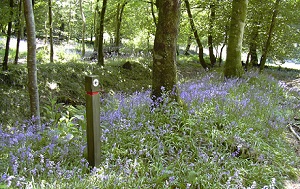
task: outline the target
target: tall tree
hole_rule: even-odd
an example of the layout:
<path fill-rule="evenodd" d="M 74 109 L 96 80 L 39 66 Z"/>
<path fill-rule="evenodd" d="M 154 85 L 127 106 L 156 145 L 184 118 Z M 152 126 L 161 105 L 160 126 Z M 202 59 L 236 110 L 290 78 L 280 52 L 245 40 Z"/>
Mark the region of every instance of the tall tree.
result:
<path fill-rule="evenodd" d="M 211 65 L 214 66 L 216 62 L 216 58 L 213 51 L 214 50 L 213 47 L 213 34 L 215 19 L 216 15 L 216 11 L 215 6 L 216 6 L 214 1 L 212 1 L 210 5 L 210 14 L 209 23 L 208 40 L 209 53 Z"/>
<path fill-rule="evenodd" d="M 6 46 L 4 58 L 3 63 L 3 69 L 4 71 L 8 70 L 8 59 L 9 53 L 10 43 L 11 35 L 12 25 L 12 21 L 11 18 L 8 24 L 7 35 Z M 13 4 L 14 4 L 13 0 L 10 0 L 9 3 L 11 11 L 10 9 L 10 14 L 12 17 L 13 13 Z"/>
<path fill-rule="evenodd" d="M 80 11 L 82 20 L 82 57 L 86 56 L 85 55 L 85 41 L 86 25 L 86 21 L 84 13 L 82 6 L 82 0 L 79 0 Z"/>
<path fill-rule="evenodd" d="M 54 59 L 54 55 L 53 40 L 53 26 L 52 11 L 52 0 L 48 0 L 49 16 L 49 28 L 50 44 L 50 63 L 53 63 L 54 62 L 53 57 Z"/>
<path fill-rule="evenodd" d="M 205 61 L 204 56 L 204 49 L 202 43 L 201 43 L 199 35 L 194 23 L 193 17 L 191 12 L 190 5 L 188 0 L 184 0 L 186 7 L 190 23 L 192 31 L 193 31 L 195 39 L 196 39 L 197 44 L 199 48 L 199 52 L 198 55 L 200 63 L 204 69 L 207 69 L 208 67 Z"/>
<path fill-rule="evenodd" d="M 260 62 L 260 71 L 264 71 L 263 70 L 265 66 L 266 61 L 268 52 L 269 52 L 270 47 L 273 33 L 273 31 L 276 25 L 276 18 L 278 14 L 279 10 L 279 6 L 280 0 L 276 0 L 273 11 L 272 19 L 271 21 L 269 30 L 267 40 L 264 47 L 263 46 L 263 50 Z"/>
<path fill-rule="evenodd" d="M 241 62 L 242 45 L 244 30 L 247 11 L 248 0 L 233 0 L 232 5 L 232 11 L 231 18 L 229 35 L 227 51 L 227 56 L 224 69 L 224 76 L 228 78 L 229 77 L 239 77 L 243 74 L 243 70 Z"/>
<path fill-rule="evenodd" d="M 26 22 L 27 36 L 27 59 L 28 81 L 28 85 L 30 100 L 30 106 L 31 116 L 35 117 L 36 123 L 36 124 L 41 125 L 40 118 L 39 96 L 37 78 L 36 56 L 36 42 L 35 25 L 32 1 L 30 0 L 24 0 L 24 13 Z"/>
<path fill-rule="evenodd" d="M 158 20 L 155 37 L 154 43 L 153 66 L 152 91 L 152 97 L 155 102 L 158 97 L 161 97 L 163 92 L 163 87 L 166 92 L 171 92 L 171 98 L 178 101 L 179 99 L 177 90 L 176 86 L 177 82 L 176 54 L 177 38 L 179 29 L 180 13 L 180 0 L 157 0 L 158 16 Z"/>
<path fill-rule="evenodd" d="M 20 42 L 21 38 L 21 34 L 22 30 L 21 31 L 22 25 L 21 21 L 22 9 L 22 0 L 19 1 L 18 16 L 16 25 L 17 29 L 17 40 L 16 51 L 14 63 L 16 64 L 18 63 L 19 53 Z"/>
<path fill-rule="evenodd" d="M 117 20 L 116 25 L 115 40 L 116 52 L 119 54 L 120 45 L 121 41 L 121 27 L 123 16 L 124 9 L 126 5 L 128 2 L 126 1 L 122 3 L 118 3 L 117 7 L 116 22 Z"/>
<path fill-rule="evenodd" d="M 106 9 L 107 4 L 107 0 L 103 0 L 103 1 L 100 17 L 99 33 L 98 46 L 98 65 L 103 66 L 104 66 L 104 62 L 103 47 L 103 43 L 104 27 L 104 21 Z"/>

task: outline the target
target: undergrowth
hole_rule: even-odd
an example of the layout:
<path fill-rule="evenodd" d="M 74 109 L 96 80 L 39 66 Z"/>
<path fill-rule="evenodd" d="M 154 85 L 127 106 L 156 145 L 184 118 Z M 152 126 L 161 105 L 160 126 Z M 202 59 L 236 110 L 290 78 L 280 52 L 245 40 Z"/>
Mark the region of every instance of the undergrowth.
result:
<path fill-rule="evenodd" d="M 151 71 L 148 65 L 149 59 L 137 59 L 133 58 L 127 59 L 120 59 L 108 60 L 106 67 L 100 67 L 95 63 L 80 61 L 75 61 L 64 63 L 60 62 L 51 64 L 47 63 L 38 64 L 38 81 L 41 105 L 41 107 L 47 107 L 52 106 L 51 102 L 54 98 L 57 103 L 76 106 L 80 105 L 84 105 L 85 101 L 84 80 L 86 75 L 94 74 L 99 76 L 100 80 L 101 91 L 104 95 L 120 91 L 127 93 L 132 93 L 139 90 L 148 90 L 151 84 Z M 0 102 L 0 122 L 12 124 L 16 121 L 20 121 L 28 118 L 28 114 L 29 102 L 24 99 L 29 99 L 27 85 L 27 70 L 26 65 L 10 65 L 8 72 L 0 72 L 0 94 L 2 99 Z M 123 69 L 122 66 L 126 61 L 130 61 L 132 65 L 132 70 Z M 47 111 L 42 111 L 42 117 L 47 117 Z"/>
<path fill-rule="evenodd" d="M 58 88 L 49 89 L 47 97 L 52 101 L 45 112 L 46 119 L 41 127 L 32 124 L 32 120 L 6 125 L 1 125 L 0 130 L 0 165 L 0 187 L 5 188 L 136 188 L 217 188 L 283 188 L 283 180 L 297 178 L 300 158 L 296 156 L 292 146 L 287 141 L 286 126 L 294 115 L 294 110 L 298 102 L 297 98 L 292 98 L 279 82 L 269 75 L 249 72 L 241 79 L 230 79 L 226 80 L 219 74 L 214 71 L 196 75 L 197 79 L 186 81 L 182 80 L 179 85 L 180 93 L 184 105 L 173 102 L 163 104 L 155 109 L 151 109 L 150 91 L 146 89 L 129 95 L 125 93 L 109 92 L 102 96 L 100 116 L 102 132 L 101 140 L 102 144 L 101 165 L 89 171 L 86 159 L 85 110 L 84 106 L 64 106 L 56 103 L 58 95 L 49 96 L 58 92 Z M 67 90 L 59 79 L 61 69 L 57 68 L 58 76 L 53 75 L 48 81 L 58 83 L 59 90 Z M 81 90 L 78 82 L 69 87 Z M 77 80 L 83 79 L 74 73 L 80 72 L 71 71 Z M 79 69 L 77 64 L 68 69 Z M 86 75 L 92 73 L 84 69 Z M 107 70 L 101 73 L 109 74 Z"/>

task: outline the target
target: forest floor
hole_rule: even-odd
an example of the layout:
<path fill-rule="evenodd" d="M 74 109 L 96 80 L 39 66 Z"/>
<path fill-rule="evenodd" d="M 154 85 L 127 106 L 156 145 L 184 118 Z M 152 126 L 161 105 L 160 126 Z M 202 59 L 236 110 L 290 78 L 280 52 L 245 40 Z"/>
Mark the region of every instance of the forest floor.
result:
<path fill-rule="evenodd" d="M 278 79 L 284 83 L 287 90 L 295 92 L 299 94 L 300 94 L 300 73 L 295 78 L 295 75 L 283 79 L 282 78 Z M 197 75 L 197 73 L 192 73 L 197 71 L 187 66 L 185 66 L 180 69 L 179 76 L 179 78 L 183 79 L 192 75 Z M 300 158 L 300 142 L 297 138 L 292 132 L 288 131 L 289 138 L 290 142 L 295 148 L 298 155 Z M 300 176 L 297 181 L 292 181 L 290 180 L 286 181 L 286 187 L 284 188 L 291 189 L 300 189 Z M 300 72 L 300 64 L 291 63 L 287 63 L 283 65 L 280 66 L 283 68 L 292 69 L 297 70 L 298 73 Z M 77 48 L 74 46 L 68 47 L 70 46 L 64 46 L 64 50 L 69 51 L 76 52 Z M 20 50 L 21 53 L 26 51 L 26 45 L 25 41 L 22 41 L 21 44 L 22 48 Z M 295 122 L 297 125 L 297 121 L 300 125 L 300 115 L 295 115 Z M 19 63 L 25 63 L 25 61 L 24 57 L 23 57 L 19 59 Z M 39 40 L 38 47 L 43 47 L 43 42 Z M 88 57 L 92 52 L 92 49 L 88 49 L 87 54 Z M 15 46 L 14 39 L 12 42 L 12 46 Z M 296 131 L 299 136 L 300 136 L 300 130 Z M 69 54 L 67 53 L 69 52 L 64 52 L 67 54 L 61 54 L 64 55 Z M 299 111 L 300 109 L 300 104 L 299 106 Z M 194 60 L 190 60 L 191 62 Z M 287 129 L 289 129 L 288 126 Z"/>

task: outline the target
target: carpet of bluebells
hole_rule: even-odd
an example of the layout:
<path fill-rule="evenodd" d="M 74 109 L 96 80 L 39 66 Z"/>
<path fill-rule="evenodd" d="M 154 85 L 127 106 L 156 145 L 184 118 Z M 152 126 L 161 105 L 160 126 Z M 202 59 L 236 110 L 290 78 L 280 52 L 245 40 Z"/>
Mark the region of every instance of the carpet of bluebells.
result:
<path fill-rule="evenodd" d="M 86 157 L 86 140 L 84 120 L 84 108 L 76 115 L 71 116 L 63 121 L 54 123 L 50 121 L 39 126 L 34 125 L 34 120 L 26 121 L 12 125 L 0 125 L 0 188 L 188 188 L 212 188 L 216 189 L 231 188 L 283 188 L 283 182 L 287 179 L 292 179 L 298 176 L 299 160 L 294 152 L 293 148 L 287 141 L 287 130 L 286 125 L 291 122 L 298 103 L 298 98 L 291 96 L 278 81 L 270 76 L 252 72 L 248 73 L 241 79 L 225 79 L 219 74 L 214 72 L 199 76 L 200 79 L 179 83 L 181 103 L 169 102 L 167 92 L 161 99 L 163 105 L 153 106 L 149 91 L 139 92 L 129 95 L 117 93 L 101 98 L 102 155 L 102 162 L 99 167 L 89 169 Z"/>

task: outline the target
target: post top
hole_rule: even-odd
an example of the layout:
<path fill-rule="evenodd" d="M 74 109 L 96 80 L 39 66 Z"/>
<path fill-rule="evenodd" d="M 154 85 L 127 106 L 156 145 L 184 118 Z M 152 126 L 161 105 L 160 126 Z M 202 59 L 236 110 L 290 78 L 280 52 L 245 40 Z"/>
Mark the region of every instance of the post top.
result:
<path fill-rule="evenodd" d="M 88 92 L 92 92 L 99 91 L 99 76 L 97 75 L 88 75 L 90 76 L 85 76 L 85 90 Z"/>
<path fill-rule="evenodd" d="M 85 78 L 98 78 L 100 76 L 96 75 L 86 75 Z"/>

